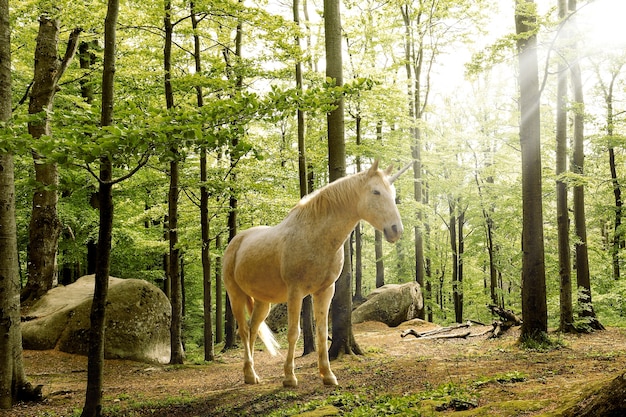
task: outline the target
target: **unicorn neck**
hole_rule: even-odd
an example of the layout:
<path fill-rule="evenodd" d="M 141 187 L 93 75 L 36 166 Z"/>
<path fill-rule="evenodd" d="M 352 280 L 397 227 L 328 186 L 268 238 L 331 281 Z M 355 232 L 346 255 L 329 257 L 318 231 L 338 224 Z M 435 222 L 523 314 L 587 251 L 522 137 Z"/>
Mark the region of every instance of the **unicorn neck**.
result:
<path fill-rule="evenodd" d="M 302 222 L 302 225 L 309 228 L 309 233 L 325 244 L 329 249 L 338 250 L 360 219 L 357 213 L 356 207 L 358 199 L 362 176 L 357 174 L 337 180 L 318 190 L 302 200 L 296 207 L 298 220 Z"/>

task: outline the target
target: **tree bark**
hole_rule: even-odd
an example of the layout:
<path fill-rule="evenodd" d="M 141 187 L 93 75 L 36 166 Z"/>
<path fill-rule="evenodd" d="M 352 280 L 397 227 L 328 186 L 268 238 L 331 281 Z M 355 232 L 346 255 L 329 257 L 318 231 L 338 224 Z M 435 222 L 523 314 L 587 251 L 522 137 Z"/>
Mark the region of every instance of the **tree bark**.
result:
<path fill-rule="evenodd" d="M 522 267 L 522 311 L 523 321 L 521 339 L 543 338 L 547 330 L 547 311 L 542 209 L 540 136 L 540 99 L 538 73 L 536 27 L 536 6 L 533 0 L 516 0 L 515 21 L 516 26 L 519 69 L 520 111 L 520 139 L 522 158 L 522 198 L 523 216 L 522 249 L 523 254 Z"/>
<path fill-rule="evenodd" d="M 182 342 L 183 298 L 183 288 L 180 270 L 180 250 L 178 246 L 178 216 L 179 172 L 178 159 L 179 155 L 178 148 L 174 143 L 176 139 L 169 137 L 172 146 L 170 150 L 172 159 L 170 163 L 170 182 L 168 196 L 168 223 L 169 259 L 169 277 L 171 281 L 171 292 L 170 299 L 172 307 L 171 334 L 171 364 L 182 364 L 184 360 L 184 353 Z M 171 19 L 171 0 L 166 0 L 164 4 L 164 30 L 165 34 L 164 57 L 164 86 L 167 111 L 172 111 L 174 107 L 174 100 L 171 79 L 171 57 L 173 30 Z"/>
<path fill-rule="evenodd" d="M 612 73 L 611 81 L 608 86 L 603 86 L 605 103 L 607 112 L 606 121 L 607 126 L 606 131 L 609 143 L 608 149 L 609 165 L 613 190 L 615 210 L 614 227 L 614 231 L 611 250 L 613 269 L 613 277 L 616 281 L 620 279 L 620 250 L 626 247 L 625 233 L 622 231 L 623 203 L 621 187 L 618 177 L 615 156 L 615 149 L 613 136 L 614 132 L 613 92 L 616 80 L 624 63 L 620 65 Z"/>
<path fill-rule="evenodd" d="M 329 351 L 330 358 L 336 358 L 343 353 L 347 354 L 360 353 L 360 350 L 354 339 L 351 320 L 352 302 L 352 283 L 349 240 L 344 245 L 344 265 L 339 278 L 336 283 L 336 291 L 331 304 L 332 334 L 332 341 Z M 343 86 L 343 72 L 340 0 L 324 0 L 324 15 L 326 66 L 326 76 L 334 81 L 335 86 Z M 346 175 L 346 160 L 344 128 L 344 99 L 340 97 L 335 104 L 336 108 L 327 114 L 328 142 L 328 156 L 329 178 L 331 182 Z"/>
<path fill-rule="evenodd" d="M 576 270 L 580 311 L 579 315 L 586 320 L 591 328 L 600 330 L 604 328 L 596 317 L 592 301 L 586 226 L 586 219 L 584 203 L 584 185 L 574 185 L 573 194 L 573 203 L 575 230 L 577 240 L 575 244 Z M 583 88 L 579 60 L 575 58 L 570 67 L 572 83 L 574 107 L 573 160 L 572 171 L 580 176 L 584 176 L 584 105 Z M 576 0 L 569 0 L 569 12 L 576 12 Z"/>
<path fill-rule="evenodd" d="M 306 149 L 305 134 L 306 126 L 304 112 L 299 106 L 296 111 L 297 121 L 298 157 L 298 167 L 300 196 L 301 198 L 309 193 L 307 177 Z M 303 301 L 301 316 L 301 325 L 304 345 L 303 350 L 304 355 L 315 352 L 316 348 L 315 344 L 312 297 L 308 294 Z M 298 61 L 295 65 L 295 74 L 296 88 L 299 93 L 303 92 L 302 62 Z M 295 24 L 300 28 L 300 5 L 299 0 L 293 0 L 293 16 Z M 294 41 L 298 52 L 301 49 L 300 38 L 297 34 Z"/>
<path fill-rule="evenodd" d="M 215 360 L 212 306 L 212 266 L 210 254 L 210 226 L 208 210 L 209 196 L 209 192 L 206 183 L 208 178 L 207 171 L 207 148 L 203 145 L 200 150 L 200 212 L 201 234 L 201 254 L 203 286 L 204 351 L 204 361 L 211 361 Z M 200 38 L 198 34 L 198 16 L 195 9 L 195 4 L 192 0 L 190 3 L 190 11 L 192 27 L 194 31 L 194 53 L 195 73 L 200 74 L 202 70 L 201 49 Z M 196 89 L 197 107 L 203 107 L 203 91 L 202 86 L 198 85 Z"/>
<path fill-rule="evenodd" d="M 556 199 L 558 246 L 560 287 L 560 331 L 568 332 L 573 330 L 573 317 L 570 250 L 569 227 L 568 192 L 567 184 L 562 177 L 567 171 L 567 62 L 562 59 L 558 62 L 557 79 L 556 133 Z M 559 0 L 558 5 L 559 19 L 564 20 L 567 15 L 567 0 Z M 567 47 L 562 40 L 560 49 L 562 57 L 567 57 L 566 51 Z M 568 31 L 564 29 L 563 34 L 566 42 L 569 38 Z"/>
<path fill-rule="evenodd" d="M 58 279 L 57 260 L 58 242 L 61 230 L 61 223 L 57 215 L 58 192 L 58 168 L 56 162 L 45 162 L 44 156 L 33 152 L 36 187 L 32 200 L 32 210 L 29 229 L 28 262 L 28 281 L 21 297 L 26 301 L 35 301 L 56 285 Z M 77 50 L 80 30 L 75 30 L 71 33 L 64 59 L 60 59 L 57 55 L 59 28 L 59 20 L 50 18 L 44 13 L 39 18 L 39 28 L 34 60 L 34 76 L 29 105 L 29 115 L 45 113 L 40 120 L 28 122 L 28 130 L 34 141 L 51 134 L 50 118 L 48 114 L 52 111 L 54 98 L 58 88 L 58 83 Z"/>
<path fill-rule="evenodd" d="M 20 322 L 19 282 L 19 266 L 17 248 L 17 231 L 15 215 L 15 197 L 13 156 L 11 152 L 2 152 L 0 156 L 0 251 L 1 255 L 0 260 L 0 370 L 0 409 L 8 409 L 12 407 L 13 403 L 22 387 L 28 386 L 22 360 L 22 342 Z M 0 0 L 0 122 L 8 122 L 12 116 L 11 55 L 9 11 L 8 0 Z"/>
<path fill-rule="evenodd" d="M 86 398 L 81 417 L 96 417 L 102 415 L 102 397 L 104 352 L 105 313 L 109 279 L 113 213 L 112 184 L 112 162 L 109 157 L 102 157 L 100 163 L 100 178 L 98 195 L 100 212 L 99 217 L 98 254 L 95 276 L 95 285 L 90 317 L 90 322 Z M 115 59 L 116 45 L 116 26 L 119 13 L 119 0 L 108 0 L 107 13 L 105 20 L 104 58 L 102 84 L 102 97 L 101 126 L 111 126 L 113 119 Z"/>
<path fill-rule="evenodd" d="M 228 349 L 234 347 L 235 343 L 235 328 L 236 324 L 230 303 L 229 297 L 226 297 L 225 326 L 226 337 L 224 349 Z M 229 242 L 234 238 L 237 233 L 237 214 L 238 200 L 233 186 L 229 198 L 229 209 L 228 218 Z M 231 166 L 230 180 L 232 184 L 236 184 L 236 174 L 234 170 L 240 156 L 237 152 L 237 147 L 239 143 L 239 138 L 235 136 L 231 139 L 230 160 L 230 168 Z M 243 29 L 243 24 L 241 20 L 237 23 L 235 39 L 235 56 L 240 59 L 242 55 Z M 241 75 L 237 75 L 235 82 L 235 89 L 241 89 L 243 85 L 243 79 Z M 224 54 L 227 67 L 230 65 L 229 58 L 230 51 L 225 50 Z"/>

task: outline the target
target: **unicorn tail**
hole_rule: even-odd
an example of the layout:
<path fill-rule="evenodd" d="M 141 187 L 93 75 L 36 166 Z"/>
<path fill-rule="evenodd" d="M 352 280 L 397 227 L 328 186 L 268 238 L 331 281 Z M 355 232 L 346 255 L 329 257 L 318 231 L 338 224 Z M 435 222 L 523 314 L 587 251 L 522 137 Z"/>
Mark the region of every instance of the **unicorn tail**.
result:
<path fill-rule="evenodd" d="M 271 330 L 268 325 L 264 321 L 259 328 L 258 335 L 266 347 L 268 351 L 272 356 L 276 356 L 279 354 L 278 350 L 280 346 Z"/>

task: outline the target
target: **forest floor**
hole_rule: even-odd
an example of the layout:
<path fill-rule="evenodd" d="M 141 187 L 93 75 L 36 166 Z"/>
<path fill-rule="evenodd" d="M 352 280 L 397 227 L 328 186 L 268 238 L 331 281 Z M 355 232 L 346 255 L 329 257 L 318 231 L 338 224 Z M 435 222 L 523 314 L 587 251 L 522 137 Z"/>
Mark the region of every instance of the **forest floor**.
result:
<path fill-rule="evenodd" d="M 366 355 L 347 355 L 331 363 L 339 381 L 339 387 L 324 387 L 317 374 L 316 355 L 299 356 L 296 361 L 299 386 L 295 389 L 282 388 L 282 359 L 259 350 L 255 355 L 257 372 L 263 380 L 256 386 L 244 385 L 240 349 L 219 353 L 216 362 L 179 365 L 153 365 L 121 360 L 106 360 L 103 399 L 104 416 L 169 416 L 300 415 L 304 416 L 401 414 L 408 415 L 466 415 L 520 416 L 559 415 L 558 410 L 589 393 L 589 389 L 626 371 L 626 329 L 612 328 L 587 335 L 551 335 L 559 347 L 544 351 L 524 349 L 518 345 L 519 329 L 513 328 L 498 339 L 488 340 L 486 336 L 450 339 L 419 339 L 412 336 L 400 337 L 402 331 L 411 328 L 421 332 L 436 328 L 433 324 L 413 320 L 395 328 L 372 322 L 354 325 L 355 339 Z M 0 416 L 33 417 L 79 416 L 85 397 L 87 361 L 85 357 L 53 351 L 24 351 L 25 370 L 33 384 L 44 384 L 45 401 L 38 404 L 18 404 L 9 412 L 0 412 Z M 476 408 L 468 411 L 454 412 L 451 407 L 444 411 L 436 411 L 436 407 L 443 405 L 469 405 Z M 469 330 L 475 335 L 488 327 L 472 326 Z"/>

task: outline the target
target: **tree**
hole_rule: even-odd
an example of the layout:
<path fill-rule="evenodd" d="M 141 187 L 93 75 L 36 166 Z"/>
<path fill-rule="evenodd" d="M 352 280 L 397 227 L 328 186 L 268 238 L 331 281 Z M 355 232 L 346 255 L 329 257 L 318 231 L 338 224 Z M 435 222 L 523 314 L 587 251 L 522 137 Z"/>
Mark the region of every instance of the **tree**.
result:
<path fill-rule="evenodd" d="M 594 63 L 595 70 L 606 108 L 606 128 L 607 146 L 609 167 L 613 192 L 615 211 L 613 225 L 613 232 L 611 253 L 613 269 L 613 277 L 616 281 L 620 279 L 620 250 L 626 247 L 626 234 L 623 229 L 622 224 L 622 217 L 624 216 L 622 190 L 618 174 L 615 149 L 618 142 L 618 136 L 616 135 L 615 120 L 617 115 L 614 108 L 614 97 L 617 81 L 622 69 L 626 63 L 622 61 L 619 59 L 612 59 L 607 66 L 609 70 L 609 78 L 608 83 L 604 81 L 601 74 L 600 65 Z"/>
<path fill-rule="evenodd" d="M 536 339 L 543 338 L 547 332 L 547 309 L 545 271 L 541 182 L 540 121 L 539 103 L 540 99 L 538 75 L 537 48 L 537 15 L 534 0 L 516 0 L 515 17 L 519 72 L 520 139 L 522 160 L 522 204 L 523 208 L 522 255 L 522 317 L 523 321 L 521 339 Z"/>
<path fill-rule="evenodd" d="M 28 281 L 22 295 L 22 300 L 33 301 L 39 298 L 55 285 L 57 278 L 57 261 L 58 241 L 61 230 L 61 225 L 57 212 L 59 177 L 57 163 L 46 161 L 44 157 L 35 150 L 33 152 L 36 187 L 32 201 L 32 211 L 29 229 L 28 262 Z M 59 87 L 59 82 L 77 50 L 80 29 L 76 29 L 71 32 L 64 57 L 60 59 L 57 54 L 60 20 L 43 13 L 39 19 L 39 30 L 35 52 L 35 67 L 28 112 L 32 115 L 41 115 L 28 123 L 28 130 L 34 141 L 52 135 L 50 120 L 55 95 Z"/>
<path fill-rule="evenodd" d="M 11 149 L 10 136 L 3 132 L 2 151 L 0 151 L 0 255 L 0 314 L 0 383 L 0 409 L 10 409 L 14 400 L 18 400 L 25 392 L 33 390 L 26 378 L 22 358 L 22 338 L 20 325 L 19 280 L 19 273 L 15 211 L 14 165 Z M 0 129 L 5 130 L 12 116 L 11 38 L 9 18 L 9 0 L 0 0 Z"/>
<path fill-rule="evenodd" d="M 345 241 L 344 246 L 344 263 L 341 274 L 335 285 L 335 294 L 331 303 L 332 341 L 329 351 L 330 358 L 336 358 L 342 353 L 349 354 L 361 352 L 354 339 L 351 322 L 352 302 L 352 284 L 349 241 Z M 324 19 L 326 62 L 326 78 L 334 86 L 339 87 L 343 86 L 343 71 L 340 0 L 324 0 Z M 344 176 L 346 172 L 346 157 L 344 131 L 344 101 L 341 96 L 334 104 L 335 108 L 327 114 L 328 144 L 328 159 L 329 177 L 330 183 Z M 319 349 L 325 348 L 320 345 Z"/>
<path fill-rule="evenodd" d="M 169 246 L 168 274 L 171 286 L 170 300 L 172 305 L 171 338 L 171 351 L 170 364 L 182 364 L 184 359 L 184 353 L 182 345 L 183 294 L 180 267 L 180 250 L 178 244 L 178 205 L 179 183 L 179 150 L 170 134 L 171 143 L 170 154 L 170 180 L 168 196 L 168 214 L 167 231 Z M 171 19 L 171 0 L 166 0 L 164 4 L 164 31 L 165 35 L 164 56 L 164 86 L 167 111 L 171 114 L 174 110 L 174 98 L 172 86 L 171 59 L 173 36 L 173 25 Z"/>
<path fill-rule="evenodd" d="M 571 272 L 569 228 L 568 192 L 567 183 L 563 177 L 567 170 L 567 63 L 564 59 L 560 59 L 558 64 L 557 75 L 556 135 L 556 198 L 559 268 L 560 284 L 560 330 L 564 332 L 573 330 L 573 318 Z M 563 21 L 567 15 L 567 9 L 566 0 L 558 0 L 558 6 L 559 18 Z M 565 47 L 561 47 L 563 57 L 567 56 Z M 562 40 L 560 45 L 564 45 L 567 40 Z"/>
<path fill-rule="evenodd" d="M 299 107 L 296 111 L 297 121 L 298 164 L 298 170 L 300 197 L 303 197 L 309 193 L 307 177 L 306 147 L 305 138 L 305 131 L 306 127 L 304 110 Z M 302 309 L 302 326 L 304 346 L 304 355 L 316 351 L 313 324 L 313 307 L 311 295 L 307 295 L 303 300 Z M 296 89 L 301 95 L 303 92 L 303 85 L 302 64 L 301 59 L 298 59 L 295 65 L 295 71 Z M 299 0 L 293 0 L 293 16 L 295 24 L 300 27 L 300 12 Z M 301 51 L 300 38 L 299 33 L 295 38 L 295 44 L 298 51 Z"/>
<path fill-rule="evenodd" d="M 584 186 L 581 182 L 573 187 L 573 205 L 576 240 L 575 245 L 576 262 L 575 263 L 578 289 L 578 301 L 580 309 L 579 316 L 587 321 L 590 327 L 597 330 L 604 329 L 603 325 L 597 320 L 592 301 L 588 251 L 584 193 Z M 572 172 L 581 176 L 584 176 L 584 103 L 582 77 L 579 60 L 575 59 L 570 66 L 573 94 L 574 118 Z M 569 12 L 576 12 L 576 0 L 569 0 Z"/>

